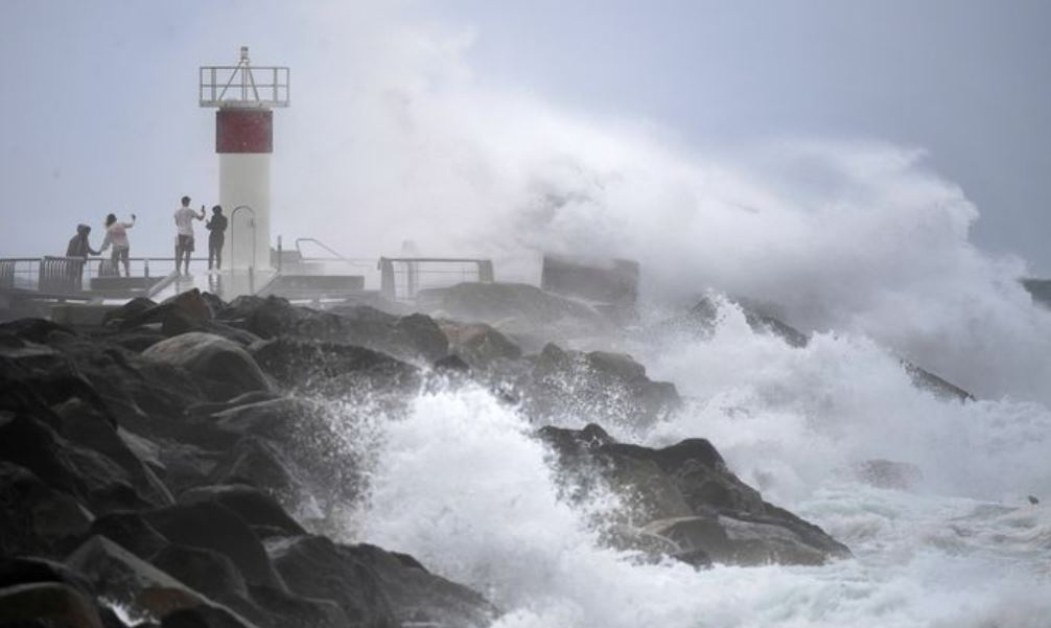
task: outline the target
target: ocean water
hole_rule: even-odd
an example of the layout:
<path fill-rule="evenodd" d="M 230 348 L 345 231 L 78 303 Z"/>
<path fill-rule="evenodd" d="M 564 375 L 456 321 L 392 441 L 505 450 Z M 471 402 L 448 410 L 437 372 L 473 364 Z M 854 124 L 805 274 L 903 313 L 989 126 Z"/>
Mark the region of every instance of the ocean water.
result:
<path fill-rule="evenodd" d="M 529 434 L 537 427 L 483 390 L 472 388 L 431 392 L 416 398 L 405 416 L 380 426 L 370 497 L 352 531 L 356 538 L 415 555 L 433 571 L 483 592 L 508 613 L 494 624 L 500 628 L 818 626 L 1031 628 L 1051 626 L 1051 413 L 1042 403 L 1007 400 L 946 401 L 913 386 L 894 355 L 865 337 L 816 335 L 808 347 L 794 350 L 776 338 L 751 332 L 738 310 L 727 305 L 712 338 L 635 351 L 654 378 L 674 381 L 688 402 L 683 412 L 653 426 L 608 426 L 615 437 L 658 447 L 689 437 L 709 437 L 741 478 L 762 491 L 765 498 L 817 524 L 850 547 L 855 557 L 819 567 L 717 567 L 702 572 L 677 563 L 640 565 L 627 554 L 602 547 L 589 523 L 605 509 L 618 507 L 614 497 L 574 508 L 558 499 L 546 448 Z M 876 488 L 859 478 L 855 466 L 873 458 L 912 464 L 918 471 L 907 489 Z M 565 417 L 566 424 L 583 423 L 584 417 Z M 1050 498 L 1032 506 L 1028 495 Z"/>
<path fill-rule="evenodd" d="M 558 500 L 546 450 L 529 435 L 537 427 L 481 389 L 433 391 L 414 399 L 405 415 L 378 424 L 366 444 L 372 456 L 369 500 L 348 518 L 345 537 L 411 553 L 436 572 L 479 589 L 507 611 L 499 627 L 910 626 L 993 628 L 1051 626 L 1051 312 L 1034 306 L 1017 280 L 1031 272 L 1018 256 L 988 254 L 972 244 L 969 232 L 981 215 L 960 186 L 941 177 L 922 148 L 863 138 L 770 137 L 741 146 L 712 146 L 683 138 L 657 121 L 573 109 L 473 70 L 470 35 L 438 25 L 340 18 L 345 9 L 335 4 L 308 23 L 312 32 L 329 32 L 322 63 L 302 63 L 301 81 L 327 86 L 326 99 L 300 101 L 301 121 L 289 118 L 290 137 L 311 137 L 311 142 L 291 142 L 286 158 L 312 174 L 285 185 L 302 210 L 296 220 L 326 226 L 325 243 L 361 256 L 395 252 L 408 240 L 425 255 L 492 257 L 500 279 L 537 280 L 526 268 L 546 252 L 636 259 L 641 263 L 644 305 L 687 307 L 707 289 L 762 302 L 813 339 L 803 350 L 751 330 L 730 306 L 709 339 L 671 339 L 648 346 L 616 338 L 616 347 L 634 354 L 656 379 L 672 381 L 689 403 L 679 414 L 653 426 L 605 425 L 620 440 L 658 446 L 691 437 L 709 437 L 737 474 L 771 501 L 816 523 L 852 548 L 855 557 L 822 567 L 717 568 L 699 572 L 679 564 L 641 565 L 600 545 L 590 523 L 618 504 L 611 498 L 574 508 Z M 898 361 L 900 356 L 977 395 L 977 402 L 948 401 L 914 387 Z M 877 488 L 857 477 L 856 468 L 870 459 L 910 464 L 917 478 L 904 489 Z M 333 83 L 328 61 L 346 61 L 351 84 Z M 569 416 L 564 424 L 578 427 L 588 418 Z"/>

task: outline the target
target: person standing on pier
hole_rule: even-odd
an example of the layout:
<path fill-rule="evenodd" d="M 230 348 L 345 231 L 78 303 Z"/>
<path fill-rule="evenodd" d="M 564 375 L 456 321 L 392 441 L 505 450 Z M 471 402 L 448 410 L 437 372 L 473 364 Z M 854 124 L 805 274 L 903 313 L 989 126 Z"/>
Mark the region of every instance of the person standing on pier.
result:
<path fill-rule="evenodd" d="M 212 218 L 206 223 L 206 228 L 210 231 L 209 240 L 209 254 L 208 267 L 211 272 L 214 259 L 215 269 L 217 270 L 221 269 L 222 250 L 224 243 L 225 230 L 227 229 L 228 223 L 227 219 L 223 214 L 221 205 L 217 205 L 212 208 L 213 214 Z"/>
<path fill-rule="evenodd" d="M 118 221 L 115 214 L 107 214 L 105 223 L 106 233 L 100 252 L 104 251 L 112 245 L 113 249 L 111 260 L 113 272 L 120 276 L 118 263 L 123 263 L 126 277 L 130 277 L 130 246 L 126 230 L 134 226 L 136 219 L 136 215 L 131 213 L 131 222 Z"/>
<path fill-rule="evenodd" d="M 82 224 L 78 224 L 76 235 L 71 238 L 67 248 L 66 257 L 86 258 L 90 255 L 99 255 L 102 251 L 96 251 L 91 247 L 88 239 L 91 229 L 90 225 Z"/>
<path fill-rule="evenodd" d="M 175 211 L 174 218 L 177 229 L 175 257 L 176 274 L 180 272 L 180 263 L 183 267 L 183 274 L 189 277 L 189 264 L 191 255 L 195 248 L 194 239 L 193 220 L 203 220 L 205 216 L 205 208 L 202 204 L 199 214 L 189 207 L 191 199 L 188 195 L 181 198 L 181 207 Z"/>

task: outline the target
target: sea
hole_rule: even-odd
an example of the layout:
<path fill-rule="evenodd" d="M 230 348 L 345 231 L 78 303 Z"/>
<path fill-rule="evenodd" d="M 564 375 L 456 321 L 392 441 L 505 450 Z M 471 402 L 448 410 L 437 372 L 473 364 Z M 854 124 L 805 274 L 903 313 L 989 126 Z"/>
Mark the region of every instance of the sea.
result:
<path fill-rule="evenodd" d="M 1033 303 L 1018 280 L 1027 270 L 1020 260 L 986 254 L 970 243 L 969 230 L 979 215 L 960 189 L 923 168 L 922 157 L 885 146 L 860 150 L 807 146 L 752 172 L 774 173 L 757 187 L 725 174 L 695 188 L 697 207 L 677 213 L 655 209 L 641 222 L 635 194 L 616 193 L 617 181 L 590 196 L 557 204 L 534 230 L 556 222 L 561 234 L 616 233 L 611 240 L 643 265 L 642 326 L 688 309 L 692 299 L 706 294 L 722 305 L 710 335 L 656 338 L 625 333 L 609 342 L 646 366 L 649 378 L 673 382 L 686 402 L 681 410 L 651 425 L 603 425 L 618 440 L 656 447 L 703 436 L 716 445 L 732 471 L 770 501 L 818 525 L 851 549 L 854 557 L 819 566 L 716 566 L 701 571 L 675 561 L 649 565 L 603 545 L 594 524 L 617 500 L 574 505 L 561 500 L 549 452 L 532 434 L 539 426 L 483 388 L 471 386 L 422 392 L 403 417 L 378 424 L 369 498 L 348 526 L 348 538 L 412 554 L 432 571 L 480 591 L 506 612 L 493 625 L 499 628 L 698 628 L 702 627 L 1045 628 L 1051 621 L 1051 312 Z M 743 311 L 724 295 L 764 301 L 811 339 L 798 348 L 748 325 Z M 974 394 L 968 401 L 917 387 L 901 364 L 905 359 Z M 872 461 L 888 461 L 908 471 L 906 480 L 888 486 L 858 472 Z M 591 417 L 564 416 L 559 424 L 581 428 Z"/>

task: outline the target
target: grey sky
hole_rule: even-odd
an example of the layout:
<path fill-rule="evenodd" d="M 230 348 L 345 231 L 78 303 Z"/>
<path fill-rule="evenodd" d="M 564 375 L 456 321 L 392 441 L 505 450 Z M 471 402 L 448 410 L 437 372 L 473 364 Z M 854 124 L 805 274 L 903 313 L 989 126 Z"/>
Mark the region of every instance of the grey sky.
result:
<path fill-rule="evenodd" d="M 982 213 L 973 237 L 978 245 L 996 252 L 1014 252 L 1029 260 L 1037 274 L 1051 275 L 1051 250 L 1043 244 L 1051 224 L 1046 200 L 1050 191 L 1051 92 L 1046 67 L 1051 55 L 1051 3 L 1038 1 L 887 1 L 589 2 L 456 0 L 353 10 L 365 22 L 372 13 L 402 13 L 409 19 L 430 19 L 475 33 L 466 61 L 479 83 L 530 91 L 576 111 L 647 118 L 678 135 L 681 142 L 698 147 L 723 147 L 781 136 L 879 139 L 930 150 L 930 164 L 947 179 L 957 182 Z M 289 3 L 241 1 L 172 3 L 5 0 L 0 5 L 0 185 L 4 192 L 0 255 L 59 252 L 76 223 L 111 211 L 153 213 L 132 241 L 156 252 L 167 247 L 170 211 L 184 191 L 210 203 L 215 193 L 216 162 L 211 151 L 211 117 L 195 107 L 196 66 L 233 61 L 237 46 L 248 42 L 268 62 L 293 66 L 294 100 L 312 85 L 295 77 L 323 72 L 303 65 L 331 62 L 324 54 L 333 32 L 317 33 Z M 307 108 L 283 114 L 291 129 Z"/>

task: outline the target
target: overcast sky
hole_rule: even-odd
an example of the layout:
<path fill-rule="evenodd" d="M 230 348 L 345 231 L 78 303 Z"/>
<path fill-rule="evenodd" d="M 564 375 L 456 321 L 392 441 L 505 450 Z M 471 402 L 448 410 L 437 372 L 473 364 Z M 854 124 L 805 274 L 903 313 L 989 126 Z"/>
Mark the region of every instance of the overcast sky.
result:
<path fill-rule="evenodd" d="M 529 93 L 578 114 L 649 122 L 688 148 L 723 150 L 783 137 L 878 140 L 928 151 L 928 167 L 959 185 L 981 213 L 971 239 L 984 250 L 1023 256 L 1037 275 L 1051 276 L 1049 193 L 1051 189 L 1051 81 L 1051 1 L 918 0 L 617 1 L 598 2 L 461 0 L 411 3 L 337 3 L 340 9 L 298 2 L 175 2 L 3 0 L 0 5 L 0 188 L 3 192 L 0 256 L 60 253 L 78 221 L 98 223 L 109 210 L 147 216 L 133 236 L 133 255 L 167 251 L 171 213 L 183 192 L 211 205 L 218 190 L 211 114 L 196 107 L 196 67 L 235 62 L 238 45 L 249 44 L 258 63 L 292 65 L 294 107 L 278 114 L 278 151 L 298 141 L 289 131 L 308 124 L 310 96 L 324 93 L 323 78 L 366 73 L 370 64 L 385 69 L 391 60 L 369 57 L 369 46 L 354 47 L 359 59 L 333 59 L 329 53 L 341 37 L 374 43 L 379 56 L 386 30 L 368 28 L 370 24 L 436 25 L 459 43 L 454 50 L 434 50 L 476 86 Z M 274 186 L 296 175 L 275 158 Z M 288 229 L 291 222 L 275 215 L 275 229 Z"/>

